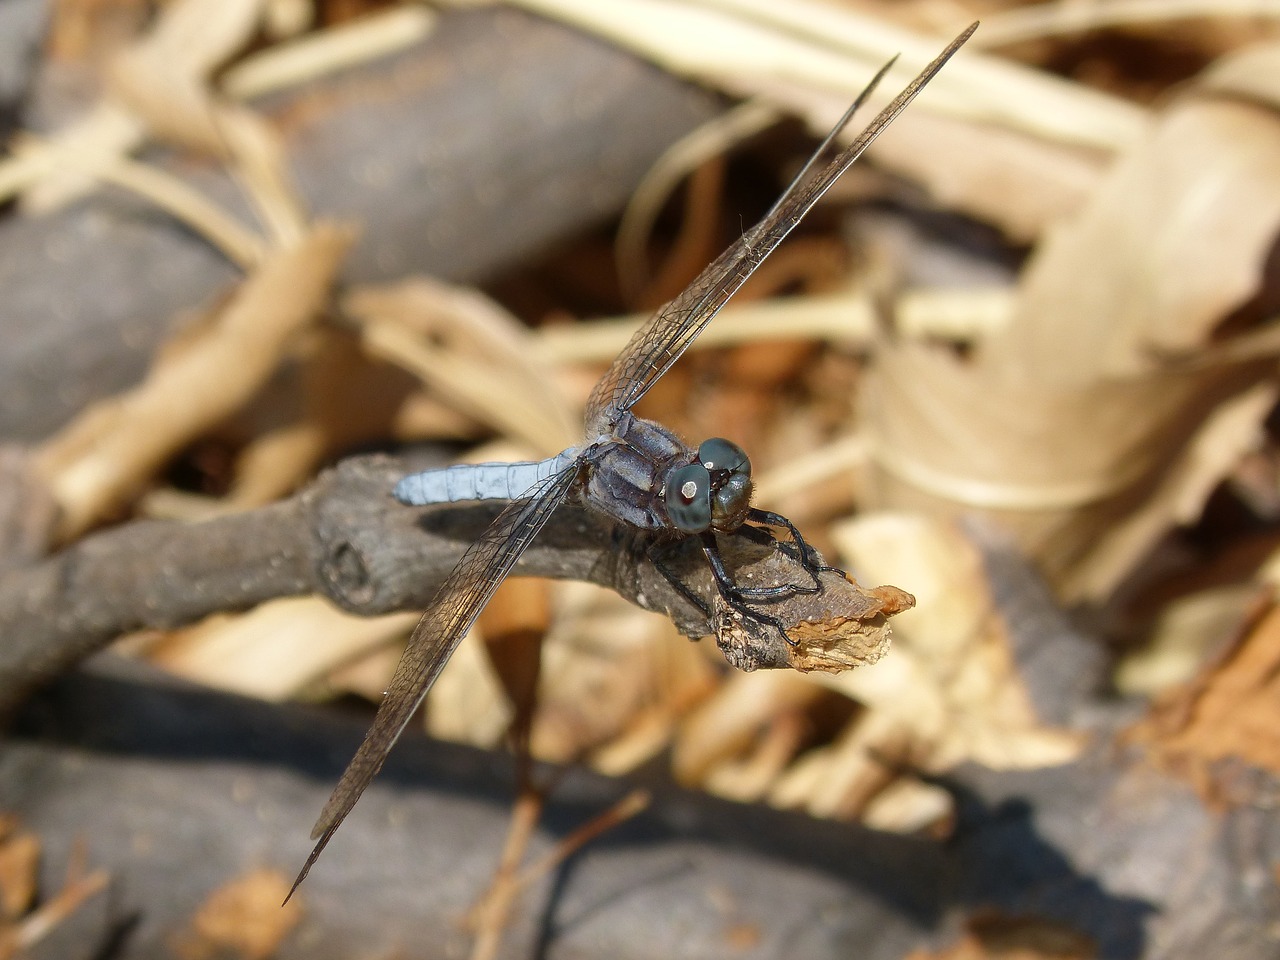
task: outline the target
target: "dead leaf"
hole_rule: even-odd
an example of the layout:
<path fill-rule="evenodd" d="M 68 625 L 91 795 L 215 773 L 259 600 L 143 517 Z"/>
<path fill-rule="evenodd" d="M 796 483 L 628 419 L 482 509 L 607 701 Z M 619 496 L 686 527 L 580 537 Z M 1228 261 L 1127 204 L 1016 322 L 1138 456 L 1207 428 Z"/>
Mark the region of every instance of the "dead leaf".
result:
<path fill-rule="evenodd" d="M 1096 943 L 1089 936 L 1056 920 L 1034 916 L 1013 917 L 991 912 L 978 914 L 968 920 L 966 933 L 955 945 L 938 950 L 915 950 L 905 960 L 1092 960 L 1098 955 Z"/>
<path fill-rule="evenodd" d="M 1248 628 L 1231 650 L 1193 682 L 1163 698 L 1131 732 L 1132 739 L 1149 747 L 1156 762 L 1186 775 L 1210 800 L 1232 802 L 1243 799 L 1237 795 L 1231 765 L 1244 764 L 1280 778 L 1280 607 L 1273 606 L 1254 624 Z"/>
<path fill-rule="evenodd" d="M 21 830 L 14 816 L 0 816 L 0 925 L 14 923 L 33 906 L 38 889 L 38 874 L 41 846 L 37 835 Z"/>
<path fill-rule="evenodd" d="M 245 873 L 212 892 L 192 918 L 189 928 L 177 937 L 174 944 L 175 952 L 184 960 L 220 960 L 229 956 L 242 960 L 268 960 L 278 951 L 286 936 L 302 919 L 302 908 L 297 897 L 281 906 L 290 888 L 290 881 L 282 872 L 261 868 Z"/>

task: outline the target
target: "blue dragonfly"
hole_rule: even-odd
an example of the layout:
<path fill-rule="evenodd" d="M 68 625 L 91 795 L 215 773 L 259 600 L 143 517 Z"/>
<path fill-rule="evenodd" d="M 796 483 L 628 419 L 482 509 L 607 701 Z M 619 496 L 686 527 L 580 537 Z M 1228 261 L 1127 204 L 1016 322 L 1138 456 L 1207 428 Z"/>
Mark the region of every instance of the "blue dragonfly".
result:
<path fill-rule="evenodd" d="M 509 502 L 448 576 L 412 633 L 368 734 L 343 774 L 311 833 L 316 842 L 290 893 L 291 897 L 383 764 L 389 752 L 470 627 L 527 548 L 562 504 L 571 499 L 653 538 L 655 564 L 681 594 L 710 617 L 709 607 L 661 561 L 661 547 L 697 537 L 723 603 L 738 616 L 776 631 L 790 643 L 783 624 L 766 610 L 770 601 L 823 589 L 818 575 L 829 570 L 786 517 L 752 507 L 751 461 L 734 442 L 713 437 L 692 448 L 662 425 L 634 414 L 633 409 L 730 299 L 836 181 L 907 106 L 976 30 L 976 22 L 959 35 L 818 173 L 813 170 L 895 61 L 881 68 L 763 219 L 711 263 L 687 288 L 640 327 L 593 390 L 586 406 L 584 443 L 542 461 L 452 466 L 407 476 L 397 484 L 393 495 L 404 504 L 418 506 L 497 499 Z M 746 587 L 735 582 L 723 559 L 717 537 L 733 535 L 749 525 L 786 531 L 806 577 L 800 582 Z"/>

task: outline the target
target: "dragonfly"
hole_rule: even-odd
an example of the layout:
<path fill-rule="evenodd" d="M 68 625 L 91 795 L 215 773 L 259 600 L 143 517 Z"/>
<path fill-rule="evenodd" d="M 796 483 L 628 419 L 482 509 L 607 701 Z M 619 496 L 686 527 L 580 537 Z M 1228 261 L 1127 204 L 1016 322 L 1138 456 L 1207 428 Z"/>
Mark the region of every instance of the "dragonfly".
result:
<path fill-rule="evenodd" d="M 637 416 L 632 409 L 686 350 L 735 293 L 831 187 L 924 88 L 975 31 L 977 22 L 961 33 L 852 140 L 815 174 L 813 170 L 898 58 L 878 71 L 766 215 L 705 269 L 683 292 L 656 312 L 635 333 L 591 393 L 585 410 L 586 442 L 543 461 L 449 466 L 404 477 L 393 494 L 403 504 L 418 506 L 488 500 L 509 501 L 481 537 L 466 550 L 413 631 L 370 729 L 324 808 L 311 834 L 316 843 L 289 892 L 292 896 L 374 777 L 453 652 L 523 553 L 562 504 L 573 499 L 622 524 L 652 535 L 656 547 L 697 537 L 722 600 L 734 612 L 787 638 L 783 624 L 764 609 L 772 600 L 821 589 L 818 574 L 837 569 L 825 565 L 787 518 L 751 506 L 752 484 L 749 456 L 729 439 L 711 438 L 692 448 L 661 424 Z M 785 529 L 808 581 L 749 587 L 736 584 L 721 555 L 718 537 L 734 535 L 745 527 Z M 684 597 L 709 616 L 707 604 L 663 564 L 656 549 L 654 563 Z"/>

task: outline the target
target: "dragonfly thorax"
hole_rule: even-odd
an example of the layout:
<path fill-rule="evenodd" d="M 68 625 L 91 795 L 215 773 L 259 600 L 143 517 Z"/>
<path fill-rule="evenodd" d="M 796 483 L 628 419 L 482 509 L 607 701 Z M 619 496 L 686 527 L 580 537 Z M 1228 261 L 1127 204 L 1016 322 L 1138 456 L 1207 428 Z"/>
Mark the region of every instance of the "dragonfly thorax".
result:
<path fill-rule="evenodd" d="M 735 444 L 722 438 L 711 438 L 700 444 L 695 462 L 672 469 L 665 483 L 663 498 L 668 516 L 675 527 L 686 534 L 700 533 L 712 529 L 722 532 L 731 532 L 741 526 L 749 513 L 752 490 L 749 457 Z"/>

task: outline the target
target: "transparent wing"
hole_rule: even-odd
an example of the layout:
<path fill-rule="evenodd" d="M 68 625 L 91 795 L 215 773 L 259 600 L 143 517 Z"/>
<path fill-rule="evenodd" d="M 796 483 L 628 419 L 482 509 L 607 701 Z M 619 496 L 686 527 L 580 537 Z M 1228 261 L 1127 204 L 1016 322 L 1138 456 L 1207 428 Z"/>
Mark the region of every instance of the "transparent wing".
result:
<path fill-rule="evenodd" d="M 290 891 L 291 896 L 383 764 L 391 748 L 455 649 L 497 588 L 573 486 L 578 463 L 546 479 L 526 497 L 509 503 L 479 540 L 471 545 L 441 586 L 433 602 L 415 628 L 366 737 L 343 774 L 311 833 L 317 842 Z"/>
<path fill-rule="evenodd" d="M 826 139 L 805 168 L 761 222 L 754 226 L 712 263 L 681 294 L 657 311 L 635 334 L 594 389 L 587 405 L 587 439 L 611 432 L 620 417 L 630 409 L 678 359 L 716 314 L 834 183 L 905 108 L 977 28 L 976 22 L 949 44 L 868 126 L 817 175 L 809 180 L 804 174 L 874 89 L 894 61 L 879 71 Z"/>

